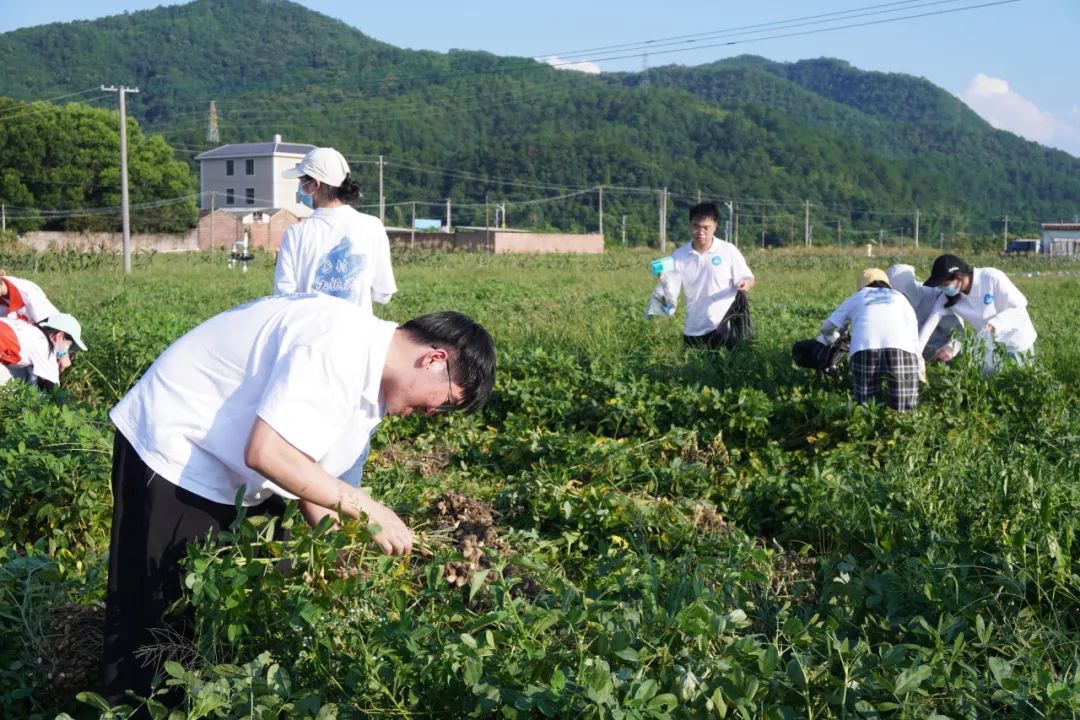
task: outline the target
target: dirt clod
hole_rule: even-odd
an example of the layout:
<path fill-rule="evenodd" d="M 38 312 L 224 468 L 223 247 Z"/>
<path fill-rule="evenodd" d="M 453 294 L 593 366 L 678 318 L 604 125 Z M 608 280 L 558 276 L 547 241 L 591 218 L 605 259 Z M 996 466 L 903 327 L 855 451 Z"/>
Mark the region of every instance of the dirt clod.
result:
<path fill-rule="evenodd" d="M 51 608 L 42 654 L 42 659 L 52 691 L 62 698 L 72 698 L 77 692 L 96 689 L 100 682 L 100 666 L 103 649 L 104 609 L 99 606 L 64 604 Z"/>
<path fill-rule="evenodd" d="M 706 506 L 698 506 L 694 508 L 693 521 L 695 526 L 707 533 L 724 536 L 729 535 L 733 532 L 731 526 L 727 524 L 724 518 L 715 508 Z"/>
<path fill-rule="evenodd" d="M 492 551 L 497 556 L 508 558 L 515 555 L 510 545 L 500 534 L 495 521 L 495 513 L 491 506 L 481 501 L 453 491 L 446 491 L 432 503 L 429 513 L 434 519 L 436 532 L 447 533 L 454 547 L 465 559 L 446 563 L 445 578 L 452 586 L 462 587 L 470 583 L 478 572 L 488 570 L 485 581 L 490 583 L 502 577 L 493 567 L 491 555 L 484 550 Z M 539 592 L 539 585 L 531 578 L 522 575 L 512 566 L 507 566 L 505 573 L 507 577 L 517 577 L 522 580 L 514 587 L 513 592 L 534 595 Z"/>

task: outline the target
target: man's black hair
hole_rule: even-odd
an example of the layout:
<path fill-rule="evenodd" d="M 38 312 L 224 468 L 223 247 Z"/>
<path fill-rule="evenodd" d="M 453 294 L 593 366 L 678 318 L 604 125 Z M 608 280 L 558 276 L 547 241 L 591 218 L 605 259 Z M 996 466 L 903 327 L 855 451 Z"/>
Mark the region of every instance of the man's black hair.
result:
<path fill-rule="evenodd" d="M 719 225 L 720 217 L 720 212 L 717 206 L 711 202 L 702 202 L 695 205 L 690 209 L 689 216 L 690 222 L 703 219 L 711 219 Z"/>
<path fill-rule="evenodd" d="M 464 400 L 458 408 L 470 413 L 481 409 L 488 401 L 493 387 L 496 364 L 495 344 L 488 332 L 480 325 L 463 314 L 451 310 L 418 316 L 400 326 L 415 342 L 448 350 L 452 380 L 464 389 Z"/>
<path fill-rule="evenodd" d="M 891 285 L 885 281 L 877 280 L 867 284 L 865 287 L 882 289 L 883 288 L 887 288 L 891 289 Z"/>

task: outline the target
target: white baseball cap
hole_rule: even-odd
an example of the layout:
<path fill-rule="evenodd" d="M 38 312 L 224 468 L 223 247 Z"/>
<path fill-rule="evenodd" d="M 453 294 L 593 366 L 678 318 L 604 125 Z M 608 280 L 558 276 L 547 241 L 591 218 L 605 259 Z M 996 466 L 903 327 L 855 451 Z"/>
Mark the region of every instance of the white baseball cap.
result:
<path fill-rule="evenodd" d="M 340 187 L 350 172 L 349 165 L 343 156 L 333 148 L 316 148 L 308 153 L 296 166 L 283 172 L 281 177 L 288 179 L 308 176 L 333 187 Z"/>
<path fill-rule="evenodd" d="M 88 349 L 81 339 L 81 325 L 72 315 L 65 313 L 55 313 L 40 323 L 41 326 L 47 328 L 63 332 L 70 336 L 75 344 L 80 350 L 85 351 Z"/>

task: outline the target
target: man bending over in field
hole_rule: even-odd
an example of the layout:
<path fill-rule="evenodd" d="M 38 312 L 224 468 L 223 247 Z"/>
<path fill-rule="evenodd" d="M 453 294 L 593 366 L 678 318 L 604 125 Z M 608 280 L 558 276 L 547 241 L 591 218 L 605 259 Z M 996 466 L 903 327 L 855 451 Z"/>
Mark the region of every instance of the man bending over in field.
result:
<path fill-rule="evenodd" d="M 755 279 L 742 254 L 733 244 L 719 239 L 714 235 L 719 223 L 719 210 L 715 204 L 706 202 L 694 206 L 690 211 L 690 227 L 691 241 L 676 250 L 672 255 L 675 271 L 681 279 L 682 289 L 686 297 L 686 316 L 684 326 L 684 341 L 687 346 L 714 349 L 724 346 L 731 351 L 742 340 L 748 340 L 752 331 L 746 292 L 754 286 Z"/>
<path fill-rule="evenodd" d="M 460 313 L 446 312 L 420 316 L 400 326 L 376 318 L 360 307 L 323 294 L 268 297 L 242 305 L 209 319 L 172 344 L 109 414 L 116 427 L 112 479 L 114 504 L 110 546 L 104 657 L 105 694 L 112 703 L 123 702 L 125 689 L 147 697 L 157 668 L 135 656 L 140 647 L 156 644 L 151 629 L 164 627 L 165 609 L 182 595 L 180 562 L 188 545 L 227 528 L 236 518 L 237 493 L 248 514 L 280 515 L 284 498 L 298 499 L 309 521 L 333 511 L 354 519 L 364 517 L 377 529 L 374 539 L 386 553 L 409 554 L 413 533 L 391 509 L 337 478 L 365 452 L 371 433 L 383 416 L 481 409 L 488 400 L 494 380 L 495 348 L 487 330 Z"/>
<path fill-rule="evenodd" d="M 821 326 L 822 336 L 829 342 L 835 342 L 843 328 L 851 323 L 850 353 L 855 401 L 863 405 L 880 395 L 883 384 L 888 383 L 887 403 L 890 408 L 905 411 L 914 409 L 917 403 L 922 360 L 919 354 L 918 331 L 914 310 L 903 294 L 891 288 L 886 273 L 873 267 L 861 272 L 857 282 L 858 291 L 845 300 Z"/>

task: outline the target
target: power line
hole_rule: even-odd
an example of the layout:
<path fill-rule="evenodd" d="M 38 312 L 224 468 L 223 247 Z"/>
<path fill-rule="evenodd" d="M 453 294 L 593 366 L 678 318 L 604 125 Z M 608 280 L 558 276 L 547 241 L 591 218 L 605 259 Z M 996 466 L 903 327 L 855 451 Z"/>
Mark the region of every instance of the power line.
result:
<path fill-rule="evenodd" d="M 119 214 L 122 206 L 112 206 L 71 210 L 44 210 L 32 208 L 5 206 L 8 217 L 35 217 L 49 220 L 73 217 Z M 177 197 L 134 204 L 130 205 L 132 210 L 144 210 L 178 204 L 190 200 L 198 198 L 200 194 L 196 193 Z"/>
<path fill-rule="evenodd" d="M 561 58 L 574 58 L 587 53 L 636 50 L 646 50 L 651 53 L 654 47 L 667 47 L 674 44 L 691 43 L 716 37 L 733 36 L 763 32 L 767 29 L 781 29 L 784 25 L 797 27 L 828 22 L 835 22 L 862 17 L 896 12 L 930 6 L 960 2 L 962 0 L 932 0 L 928 2 L 921 0 L 899 0 L 899 1 L 841 11 L 817 14 L 784 20 L 753 24 L 718 30 L 653 39 L 630 43 L 611 45 L 549 54 Z"/>
<path fill-rule="evenodd" d="M 7 114 L 14 111 L 23 109 L 26 105 L 32 105 L 38 103 L 54 103 L 55 101 L 88 93 L 97 91 L 98 87 L 93 87 L 81 91 L 69 93 L 51 98 L 25 101 L 19 101 L 20 105 L 15 106 L 0 114 L 0 120 L 5 119 Z"/>
<path fill-rule="evenodd" d="M 727 46 L 731 46 L 767 40 L 779 39 L 823 33 L 846 29 L 884 24 L 905 20 L 949 14 L 988 7 L 1016 3 L 1022 0 L 994 0 L 996 1 L 961 7 L 876 20 L 824 28 L 771 35 L 763 37 L 729 41 L 696 46 L 692 49 L 704 49 Z M 598 62 L 637 57 L 640 53 L 634 53 L 630 54 L 587 58 L 592 62 Z M 687 47 L 658 51 L 649 50 L 650 54 L 660 55 L 688 51 Z M 584 60 L 576 60 L 563 63 L 552 63 L 556 67 L 562 64 L 577 64 Z"/>
<path fill-rule="evenodd" d="M 0 117 L 0 122 L 4 122 L 24 117 L 36 115 L 50 112 L 54 112 L 61 109 L 57 106 L 51 104 L 23 113 Z M 95 102 L 109 96 L 110 95 L 104 93 L 95 97 L 84 100 L 83 103 L 88 104 Z M 29 106 L 38 104 L 37 100 Z"/>

